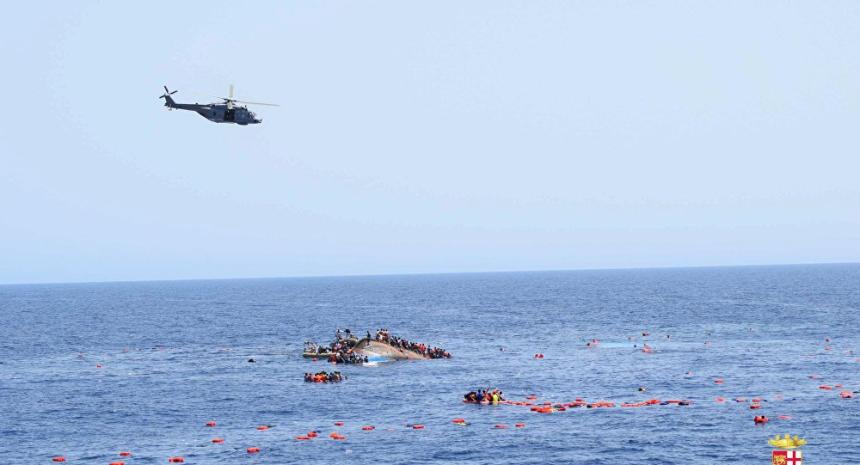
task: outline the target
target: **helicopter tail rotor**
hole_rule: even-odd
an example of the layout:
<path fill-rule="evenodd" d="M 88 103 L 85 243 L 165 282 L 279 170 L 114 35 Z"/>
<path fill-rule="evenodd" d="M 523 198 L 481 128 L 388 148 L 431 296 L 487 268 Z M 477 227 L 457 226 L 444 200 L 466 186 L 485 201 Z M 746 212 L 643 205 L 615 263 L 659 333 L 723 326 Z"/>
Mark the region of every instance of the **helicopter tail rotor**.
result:
<path fill-rule="evenodd" d="M 169 91 L 169 89 L 165 86 L 163 86 L 165 91 L 165 93 L 159 97 L 165 99 L 165 106 L 171 108 L 175 105 L 175 101 L 172 99 L 171 95 L 175 94 L 179 90 Z"/>

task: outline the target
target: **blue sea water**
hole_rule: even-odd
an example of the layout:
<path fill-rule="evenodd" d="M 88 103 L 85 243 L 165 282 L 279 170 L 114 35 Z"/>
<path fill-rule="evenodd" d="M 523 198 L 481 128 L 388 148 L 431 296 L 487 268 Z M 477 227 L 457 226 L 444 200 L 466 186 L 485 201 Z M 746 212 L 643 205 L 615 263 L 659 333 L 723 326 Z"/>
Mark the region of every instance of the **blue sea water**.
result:
<path fill-rule="evenodd" d="M 389 464 L 469 463 L 474 464 L 770 464 L 769 435 L 789 433 L 806 437 L 805 464 L 856 464 L 860 397 L 841 400 L 839 390 L 860 390 L 860 265 L 805 266 L 594 271 L 0 286 L 0 464 L 48 464 L 52 456 L 63 455 L 69 464 L 109 464 L 122 449 L 134 453 L 125 464 L 165 464 L 170 456 L 184 456 L 186 464 L 382 463 Z M 330 369 L 329 365 L 300 357 L 304 340 L 330 341 L 336 328 L 372 331 L 382 326 L 406 338 L 444 347 L 455 355 L 449 360 L 383 363 L 372 367 L 338 366 L 349 378 L 338 385 L 306 384 L 301 377 L 305 371 Z M 516 401 L 534 393 L 542 401 L 605 400 L 690 399 L 693 405 L 571 410 L 542 415 L 520 406 L 474 406 L 460 402 L 465 391 L 496 385 Z M 737 396 L 764 398 L 760 411 L 732 400 Z M 319 429 L 321 438 L 299 442 L 293 437 Z M 753 425 L 755 414 L 772 418 L 767 425 Z M 344 442 L 327 438 L 335 429 L 348 437 Z M 637 350 L 644 341 L 655 348 L 650 354 Z M 452 425 L 454 417 L 466 418 L 468 427 Z M 602 341 L 596 349 L 585 346 L 593 337 Z M 829 391 L 818 389 L 821 384 L 845 386 Z M 262 449 L 258 455 L 245 453 L 251 445 Z M 225 444 L 211 444 L 212 437 L 224 437 Z M 267 432 L 254 429 L 261 424 L 273 425 Z M 361 431 L 361 425 L 375 425 L 375 431 Z M 426 425 L 421 431 L 406 426 L 415 423 Z"/>

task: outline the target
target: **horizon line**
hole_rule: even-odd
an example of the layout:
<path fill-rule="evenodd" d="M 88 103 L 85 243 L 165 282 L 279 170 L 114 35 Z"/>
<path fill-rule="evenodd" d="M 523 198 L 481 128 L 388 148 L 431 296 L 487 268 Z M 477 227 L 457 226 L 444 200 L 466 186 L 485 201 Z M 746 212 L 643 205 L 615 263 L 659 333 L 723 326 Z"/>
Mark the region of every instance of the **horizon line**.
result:
<path fill-rule="evenodd" d="M 144 283 L 173 282 L 218 281 L 297 279 L 381 277 L 409 276 L 461 275 L 466 274 L 498 274 L 531 273 L 574 272 L 601 271 L 658 270 L 681 269 L 736 268 L 812 266 L 841 265 L 860 265 L 860 262 L 852 262 L 821 262 L 787 263 L 732 264 L 712 265 L 668 265 L 613 267 L 564 268 L 554 269 L 524 269 L 452 271 L 424 272 L 363 273 L 345 274 L 319 274 L 268 276 L 230 277 L 208 277 L 165 279 L 140 279 L 118 280 L 22 282 L 0 283 L 0 286 L 28 286 L 53 285 L 98 284 Z"/>

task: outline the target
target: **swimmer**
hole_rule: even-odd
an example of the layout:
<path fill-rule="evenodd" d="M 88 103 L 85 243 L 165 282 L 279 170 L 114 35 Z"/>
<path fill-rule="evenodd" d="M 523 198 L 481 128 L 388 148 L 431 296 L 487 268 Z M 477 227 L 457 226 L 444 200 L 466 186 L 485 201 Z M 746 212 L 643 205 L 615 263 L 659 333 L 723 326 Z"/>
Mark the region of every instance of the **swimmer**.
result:
<path fill-rule="evenodd" d="M 251 363 L 255 363 L 257 361 L 253 358 L 251 358 L 247 360 L 249 361 L 247 362 Z"/>
<path fill-rule="evenodd" d="M 647 389 L 643 386 L 639 386 L 638 391 L 641 392 L 646 392 Z"/>

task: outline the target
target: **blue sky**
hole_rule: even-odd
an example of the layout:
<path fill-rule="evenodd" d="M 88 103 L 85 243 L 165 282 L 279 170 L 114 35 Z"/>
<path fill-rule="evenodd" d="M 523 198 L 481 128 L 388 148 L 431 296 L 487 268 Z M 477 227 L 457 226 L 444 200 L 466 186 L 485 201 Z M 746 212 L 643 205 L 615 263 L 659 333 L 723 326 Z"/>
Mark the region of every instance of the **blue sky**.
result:
<path fill-rule="evenodd" d="M 5 104 L 0 117 L 0 283 L 744 264 L 860 261 L 860 164 L 856 150 L 860 91 L 860 2 L 526 1 L 409 1 L 317 2 L 13 2 L 0 36 Z M 244 127 L 214 124 L 193 113 L 164 110 L 159 99 L 162 84 L 178 90 L 177 101 L 209 102 L 234 83 L 239 98 L 280 103 L 282 108 L 257 107 L 263 125 Z"/>

